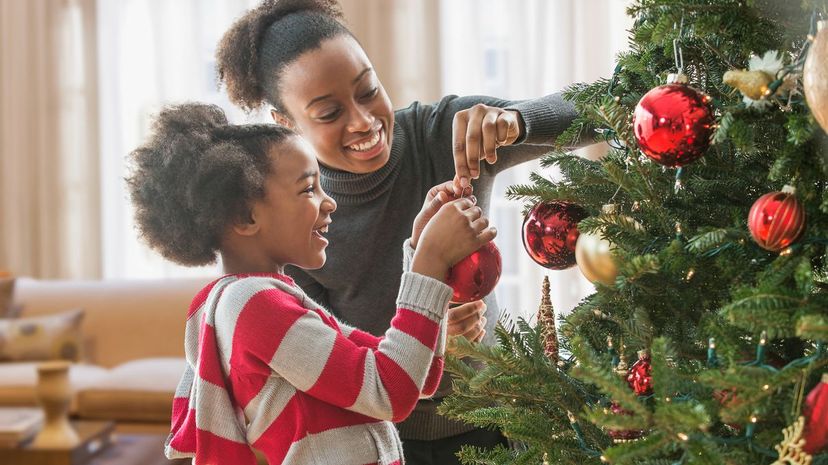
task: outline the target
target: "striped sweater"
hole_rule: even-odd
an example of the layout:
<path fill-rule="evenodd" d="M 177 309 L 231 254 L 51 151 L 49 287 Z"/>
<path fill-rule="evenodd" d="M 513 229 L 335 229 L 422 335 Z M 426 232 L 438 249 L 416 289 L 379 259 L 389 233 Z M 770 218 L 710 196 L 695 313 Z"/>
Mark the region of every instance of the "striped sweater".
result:
<path fill-rule="evenodd" d="M 253 448 L 258 449 L 270 465 L 283 464 L 393 465 L 403 463 L 402 446 L 393 423 L 407 418 L 419 398 L 433 394 L 442 374 L 445 333 L 444 316 L 452 290 L 441 282 L 412 272 L 404 273 L 397 300 L 398 309 L 391 326 L 382 338 L 341 324 L 312 300 L 287 276 L 276 274 L 228 275 L 210 284 L 193 299 L 188 315 L 185 338 L 187 368 L 179 384 L 173 403 L 172 428 L 166 444 L 167 458 L 194 457 L 194 464 L 256 464 Z"/>

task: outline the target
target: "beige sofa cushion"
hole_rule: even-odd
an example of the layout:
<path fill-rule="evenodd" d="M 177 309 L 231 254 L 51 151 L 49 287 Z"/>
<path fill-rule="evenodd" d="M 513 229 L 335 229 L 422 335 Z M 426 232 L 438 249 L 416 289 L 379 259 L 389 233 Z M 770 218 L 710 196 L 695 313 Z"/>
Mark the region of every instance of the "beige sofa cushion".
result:
<path fill-rule="evenodd" d="M 137 421 L 170 422 L 172 403 L 176 388 L 185 368 L 185 358 L 168 357 L 164 358 L 143 359 L 128 362 L 111 369 L 100 382 L 86 387 L 78 393 L 78 412 L 80 417 L 87 419 L 110 419 L 118 421 Z"/>
<path fill-rule="evenodd" d="M 0 363 L 0 405 L 7 406 L 32 406 L 37 405 L 36 391 L 37 379 L 37 368 L 38 362 L 12 362 L 8 363 Z M 107 374 L 107 370 L 98 366 L 83 364 L 74 364 L 70 366 L 69 379 L 72 391 L 76 393 L 90 386 L 97 385 Z M 70 412 L 77 413 L 77 395 L 73 395 L 73 401 L 70 407 Z"/>
<path fill-rule="evenodd" d="M 82 342 L 81 324 L 83 317 L 83 312 L 80 308 L 55 314 L 28 318 L 0 319 L 0 361 L 7 362 L 38 361 L 55 360 L 59 359 L 77 361 L 81 358 Z"/>

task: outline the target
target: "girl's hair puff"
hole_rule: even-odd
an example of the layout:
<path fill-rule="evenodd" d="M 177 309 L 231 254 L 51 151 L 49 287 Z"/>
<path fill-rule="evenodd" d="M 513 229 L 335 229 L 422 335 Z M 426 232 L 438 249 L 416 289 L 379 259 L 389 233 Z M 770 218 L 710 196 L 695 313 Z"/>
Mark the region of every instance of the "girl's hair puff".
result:
<path fill-rule="evenodd" d="M 342 13 L 336 0 L 265 0 L 257 7 L 250 10 L 235 22 L 222 38 L 216 52 L 218 78 L 225 85 L 231 102 L 247 110 L 257 109 L 266 101 L 282 112 L 286 113 L 279 94 L 279 81 L 284 68 L 305 52 L 319 47 L 322 41 L 345 34 L 354 37 L 341 22 Z"/>
<path fill-rule="evenodd" d="M 149 246 L 166 258 L 183 265 L 196 266 L 214 263 L 223 235 L 230 224 L 249 218 L 251 202 L 264 197 L 264 181 L 272 170 L 271 155 L 275 145 L 294 133 L 289 129 L 276 125 L 229 125 L 223 111 L 216 105 L 189 103 L 165 107 L 154 120 L 151 133 L 146 143 L 130 153 L 131 172 L 127 180 L 139 233 Z"/>

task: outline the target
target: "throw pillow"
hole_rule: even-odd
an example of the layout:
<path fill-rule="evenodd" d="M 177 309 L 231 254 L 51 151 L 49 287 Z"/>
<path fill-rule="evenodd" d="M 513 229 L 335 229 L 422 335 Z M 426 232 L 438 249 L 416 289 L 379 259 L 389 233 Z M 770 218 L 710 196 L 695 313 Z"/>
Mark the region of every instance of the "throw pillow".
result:
<path fill-rule="evenodd" d="M 0 361 L 36 361 L 62 359 L 76 361 L 80 359 L 82 343 L 81 323 L 84 315 L 82 308 L 55 314 L 24 318 L 0 320 Z"/>

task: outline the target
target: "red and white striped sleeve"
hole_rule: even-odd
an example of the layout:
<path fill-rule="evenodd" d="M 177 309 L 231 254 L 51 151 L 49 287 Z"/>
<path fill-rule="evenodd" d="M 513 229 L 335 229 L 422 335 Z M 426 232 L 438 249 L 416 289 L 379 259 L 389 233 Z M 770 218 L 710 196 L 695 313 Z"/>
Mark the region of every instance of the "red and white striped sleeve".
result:
<path fill-rule="evenodd" d="M 438 384 L 443 359 L 433 360 L 438 342 L 446 337 L 441 326 L 452 291 L 450 287 L 439 281 L 416 273 L 404 273 L 397 301 L 398 308 L 390 326 L 375 348 L 361 346 L 325 320 L 325 315 L 303 307 L 297 297 L 276 287 L 262 289 L 265 278 L 251 278 L 240 280 L 227 288 L 222 299 L 231 308 L 241 308 L 235 312 L 216 312 L 236 321 L 217 322 L 217 328 L 227 328 L 232 333 L 217 335 L 225 353 L 231 353 L 228 369 L 242 367 L 247 363 L 264 363 L 298 389 L 331 404 L 379 419 L 400 421 L 409 415 L 424 389 Z"/>

